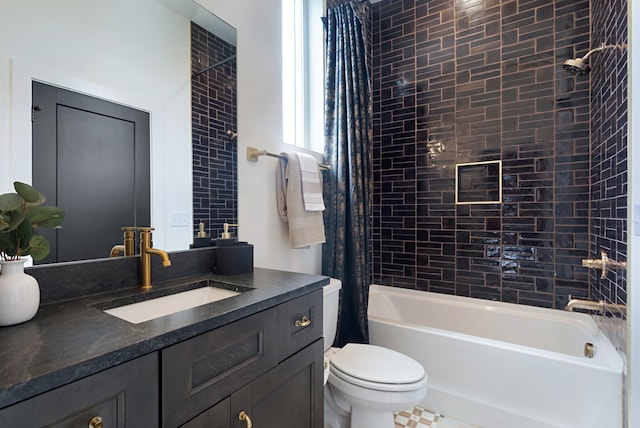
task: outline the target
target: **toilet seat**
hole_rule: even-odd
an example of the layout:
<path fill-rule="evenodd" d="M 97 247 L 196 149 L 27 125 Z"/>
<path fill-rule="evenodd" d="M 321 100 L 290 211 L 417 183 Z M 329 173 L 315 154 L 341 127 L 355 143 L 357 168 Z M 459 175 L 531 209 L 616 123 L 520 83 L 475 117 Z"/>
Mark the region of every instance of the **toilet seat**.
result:
<path fill-rule="evenodd" d="M 426 387 L 427 379 L 423 367 L 410 357 L 390 349 L 372 345 L 350 343 L 331 356 L 330 371 L 333 375 L 353 385 L 375 390 L 391 392 L 414 391 Z"/>

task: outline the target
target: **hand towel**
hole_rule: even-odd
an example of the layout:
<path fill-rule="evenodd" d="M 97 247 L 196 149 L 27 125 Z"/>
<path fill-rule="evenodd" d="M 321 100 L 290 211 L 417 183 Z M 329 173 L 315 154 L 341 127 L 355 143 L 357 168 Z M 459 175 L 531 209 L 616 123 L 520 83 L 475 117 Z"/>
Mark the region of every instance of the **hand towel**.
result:
<path fill-rule="evenodd" d="M 293 153 L 281 153 L 286 159 L 279 160 L 276 172 L 276 193 L 278 210 L 281 218 L 289 223 L 289 235 L 292 249 L 306 247 L 312 244 L 325 243 L 325 236 L 322 211 L 305 211 L 302 195 L 302 181 L 298 157 Z"/>
<path fill-rule="evenodd" d="M 310 155 L 302 153 L 295 153 L 298 159 L 300 167 L 302 184 L 302 194 L 304 205 L 306 211 L 323 211 L 325 207 L 323 199 L 321 178 L 318 169 L 318 165 L 316 159 Z"/>

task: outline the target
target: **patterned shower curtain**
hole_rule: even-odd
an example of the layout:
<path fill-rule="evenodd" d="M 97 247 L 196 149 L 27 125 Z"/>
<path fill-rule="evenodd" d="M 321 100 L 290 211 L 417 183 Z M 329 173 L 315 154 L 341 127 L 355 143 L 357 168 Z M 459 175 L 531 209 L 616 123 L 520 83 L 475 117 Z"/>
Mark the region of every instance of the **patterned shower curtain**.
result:
<path fill-rule="evenodd" d="M 336 345 L 341 346 L 349 342 L 368 342 L 367 308 L 370 277 L 370 219 L 372 187 L 371 165 L 372 161 L 371 136 L 371 95 L 365 38 L 366 15 L 368 11 L 366 2 L 352 2 L 339 5 L 328 10 L 325 22 L 327 29 L 327 67 L 325 97 L 325 161 L 331 165 L 331 173 L 325 173 L 324 192 L 326 206 L 325 217 L 325 229 L 327 241 L 323 248 L 323 274 L 343 280 Z"/>

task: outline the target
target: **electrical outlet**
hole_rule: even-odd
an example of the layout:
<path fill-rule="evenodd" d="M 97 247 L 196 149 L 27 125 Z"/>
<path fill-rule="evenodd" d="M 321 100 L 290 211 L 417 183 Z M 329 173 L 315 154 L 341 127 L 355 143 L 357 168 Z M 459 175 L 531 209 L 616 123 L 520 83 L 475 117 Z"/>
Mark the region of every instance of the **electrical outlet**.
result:
<path fill-rule="evenodd" d="M 173 227 L 188 227 L 189 225 L 189 214 L 187 213 L 171 213 L 170 220 L 170 226 Z"/>

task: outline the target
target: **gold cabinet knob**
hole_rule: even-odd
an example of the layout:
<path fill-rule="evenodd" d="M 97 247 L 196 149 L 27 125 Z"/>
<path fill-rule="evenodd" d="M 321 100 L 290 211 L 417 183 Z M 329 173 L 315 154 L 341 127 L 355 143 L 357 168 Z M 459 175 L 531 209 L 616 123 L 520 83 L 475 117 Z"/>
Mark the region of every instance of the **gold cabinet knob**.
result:
<path fill-rule="evenodd" d="M 304 316 L 300 319 L 295 321 L 295 323 L 294 323 L 296 327 L 306 327 L 310 325 L 311 325 L 311 321 L 308 317 Z"/>
<path fill-rule="evenodd" d="M 88 428 L 103 428 L 103 422 L 101 417 L 99 416 L 95 416 L 89 421 Z"/>
<path fill-rule="evenodd" d="M 241 421 L 245 421 L 246 425 L 246 428 L 252 428 L 252 424 L 251 420 L 249 416 L 245 411 L 241 411 L 239 415 L 239 420 Z"/>

